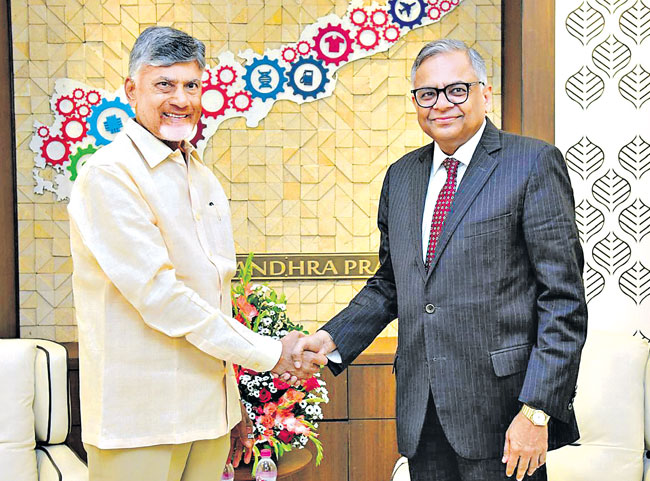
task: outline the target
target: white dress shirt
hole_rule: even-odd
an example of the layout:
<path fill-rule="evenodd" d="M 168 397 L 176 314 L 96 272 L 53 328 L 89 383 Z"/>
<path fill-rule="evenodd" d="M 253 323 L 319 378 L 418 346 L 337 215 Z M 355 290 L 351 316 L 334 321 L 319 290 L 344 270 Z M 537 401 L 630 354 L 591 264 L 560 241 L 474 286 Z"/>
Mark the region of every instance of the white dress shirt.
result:
<path fill-rule="evenodd" d="M 486 125 L 485 119 L 482 125 L 479 129 L 467 142 L 460 146 L 452 156 L 445 154 L 441 149 L 438 144 L 434 142 L 433 159 L 423 215 L 422 222 L 422 246 L 423 260 L 426 262 L 430 234 L 433 215 L 438 196 L 446 182 L 447 176 L 447 171 L 443 165 L 444 160 L 451 157 L 459 161 L 456 182 L 456 191 L 458 187 L 480 140 Z"/>
<path fill-rule="evenodd" d="M 281 355 L 281 342 L 256 334 L 231 317 L 230 282 L 236 268 L 229 204 L 221 185 L 190 144 L 185 143 L 187 163 L 180 150 L 173 151 L 132 119 L 113 142 L 100 150 L 84 165 L 73 187 L 69 206 L 71 250 L 74 265 L 73 286 L 79 334 L 82 441 L 103 449 L 182 443 L 224 436 L 241 419 L 240 402 L 232 362 L 261 372 L 272 369 Z"/>

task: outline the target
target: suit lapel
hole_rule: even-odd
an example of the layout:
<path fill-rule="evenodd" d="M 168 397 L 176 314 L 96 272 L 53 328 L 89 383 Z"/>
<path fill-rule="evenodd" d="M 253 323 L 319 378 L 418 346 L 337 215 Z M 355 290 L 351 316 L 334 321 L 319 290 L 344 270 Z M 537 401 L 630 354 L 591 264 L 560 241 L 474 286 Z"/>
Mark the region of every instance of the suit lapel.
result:
<path fill-rule="evenodd" d="M 491 154 L 501 148 L 499 133 L 498 129 L 488 120 L 482 137 L 456 191 L 451 211 L 445 221 L 436 246 L 436 254 L 431 266 L 427 273 L 427 279 L 436 266 L 452 235 L 496 167 L 498 162 Z"/>
<path fill-rule="evenodd" d="M 427 278 L 427 274 L 423 260 L 422 239 L 422 231 L 423 213 L 430 176 L 433 152 L 433 142 L 430 145 L 423 149 L 418 160 L 414 164 L 411 174 L 410 204 L 416 208 L 411 209 L 411 221 L 410 219 L 412 241 L 414 245 L 415 252 L 417 252 L 417 266 L 423 280 Z"/>

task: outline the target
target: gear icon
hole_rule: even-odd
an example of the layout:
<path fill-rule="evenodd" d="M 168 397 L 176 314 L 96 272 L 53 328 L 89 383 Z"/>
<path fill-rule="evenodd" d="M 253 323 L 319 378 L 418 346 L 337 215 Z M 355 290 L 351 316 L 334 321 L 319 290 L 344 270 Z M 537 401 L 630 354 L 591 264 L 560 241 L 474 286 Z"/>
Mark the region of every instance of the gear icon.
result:
<path fill-rule="evenodd" d="M 384 28 L 383 32 L 383 36 L 385 40 L 391 43 L 396 42 L 399 38 L 401 34 L 399 27 L 391 24 Z"/>
<path fill-rule="evenodd" d="M 85 103 L 83 104 L 79 104 L 76 109 L 76 115 L 82 118 L 84 118 L 90 115 L 91 111 L 90 107 L 86 104 Z"/>
<path fill-rule="evenodd" d="M 252 97 L 250 93 L 246 91 L 240 91 L 234 95 L 231 101 L 231 104 L 234 109 L 239 112 L 244 112 L 249 110 L 252 105 Z"/>
<path fill-rule="evenodd" d="M 82 100 L 84 98 L 85 94 L 84 90 L 80 88 L 75 88 L 72 95 L 74 99 L 78 100 Z"/>
<path fill-rule="evenodd" d="M 37 131 L 38 136 L 42 138 L 46 138 L 49 137 L 50 133 L 50 131 L 48 127 L 43 125 L 38 128 Z"/>
<path fill-rule="evenodd" d="M 77 104 L 72 96 L 63 95 L 56 100 L 56 109 L 59 114 L 63 116 L 67 116 L 72 114 L 76 110 Z"/>
<path fill-rule="evenodd" d="M 350 21 L 355 25 L 360 27 L 366 24 L 368 17 L 368 13 L 362 8 L 356 8 L 351 11 L 350 16 Z"/>
<path fill-rule="evenodd" d="M 288 83 L 295 95 L 299 95 L 304 99 L 311 97 L 315 99 L 318 94 L 325 91 L 325 87 L 329 81 L 328 71 L 323 64 L 323 62 L 312 57 L 306 57 L 298 60 L 292 67 L 288 75 Z"/>
<path fill-rule="evenodd" d="M 70 145 L 65 139 L 60 136 L 53 136 L 44 140 L 41 149 L 41 154 L 47 163 L 53 166 L 62 165 L 68 158 L 70 154 Z"/>
<path fill-rule="evenodd" d="M 91 114 L 87 121 L 89 128 L 87 133 L 95 138 L 95 144 L 98 146 L 109 144 L 121 130 L 129 117 L 134 117 L 135 115 L 129 104 L 123 102 L 118 98 L 111 100 L 104 98 L 99 104 L 91 108 Z"/>
<path fill-rule="evenodd" d="M 205 139 L 203 132 L 206 126 L 206 125 L 201 118 L 196 126 L 196 131 L 194 136 L 190 141 L 191 144 L 196 148 L 198 144 L 199 141 Z"/>
<path fill-rule="evenodd" d="M 237 74 L 234 68 L 228 65 L 224 65 L 218 69 L 215 76 L 219 83 L 225 86 L 229 86 L 233 84 L 237 79 Z"/>
<path fill-rule="evenodd" d="M 246 66 L 246 73 L 243 77 L 246 83 L 246 87 L 253 97 L 259 98 L 263 101 L 270 99 L 275 99 L 279 93 L 284 91 L 284 85 L 286 82 L 285 68 L 280 67 L 278 60 L 273 60 L 264 55 L 264 57 L 253 60 L 252 64 Z"/>
<path fill-rule="evenodd" d="M 308 41 L 299 41 L 296 45 L 296 49 L 299 54 L 303 56 L 307 55 L 311 50 L 312 48 Z"/>
<path fill-rule="evenodd" d="M 96 90 L 89 90 L 86 94 L 86 100 L 89 104 L 93 106 L 99 104 L 102 98 L 101 97 L 100 93 Z"/>
<path fill-rule="evenodd" d="M 440 19 L 442 15 L 440 10 L 438 7 L 432 6 L 434 7 L 430 7 L 427 13 L 428 16 L 431 20 L 436 21 Z"/>
<path fill-rule="evenodd" d="M 359 46 L 363 49 L 367 50 L 371 50 L 375 48 L 379 43 L 380 39 L 380 33 L 373 27 L 362 27 L 357 33 L 356 37 L 356 41 Z"/>
<path fill-rule="evenodd" d="M 383 9 L 378 8 L 371 12 L 370 17 L 372 23 L 377 27 L 383 27 L 387 25 L 388 21 L 388 16 L 387 12 Z"/>
<path fill-rule="evenodd" d="M 65 168 L 71 173 L 70 178 L 71 181 L 75 181 L 77 177 L 78 173 L 78 168 L 84 165 L 88 157 L 95 153 L 98 149 L 94 145 L 89 145 L 86 147 L 79 147 L 75 153 L 75 154 L 69 156 L 70 165 Z"/>
<path fill-rule="evenodd" d="M 317 58 L 324 61 L 327 64 L 332 63 L 337 65 L 343 61 L 347 61 L 350 55 L 353 51 L 352 47 L 353 43 L 350 32 L 339 25 L 328 24 L 326 27 L 319 28 L 318 33 L 314 39 L 314 48 L 317 54 Z"/>
<path fill-rule="evenodd" d="M 81 140 L 87 133 L 88 129 L 87 124 L 81 117 L 76 117 L 70 116 L 63 122 L 61 130 L 64 139 L 73 143 Z"/>
<path fill-rule="evenodd" d="M 202 100 L 203 116 L 215 118 L 224 114 L 229 105 L 229 101 L 230 99 L 224 87 L 213 85 L 208 85 L 203 88 Z"/>
<path fill-rule="evenodd" d="M 414 0 L 410 3 L 403 0 L 389 0 L 389 11 L 393 21 L 402 28 L 412 28 L 417 25 L 421 24 L 426 14 L 426 8 L 427 6 L 424 0 Z"/>
<path fill-rule="evenodd" d="M 292 47 L 288 46 L 282 49 L 282 57 L 285 62 L 290 63 L 294 62 L 298 57 L 298 53 L 296 49 Z"/>

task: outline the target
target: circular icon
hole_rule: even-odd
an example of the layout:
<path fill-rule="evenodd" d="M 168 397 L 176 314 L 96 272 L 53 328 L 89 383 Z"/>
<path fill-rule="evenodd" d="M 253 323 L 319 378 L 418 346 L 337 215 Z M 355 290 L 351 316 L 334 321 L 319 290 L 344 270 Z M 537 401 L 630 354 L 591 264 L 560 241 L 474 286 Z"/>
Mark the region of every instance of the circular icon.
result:
<path fill-rule="evenodd" d="M 251 65 L 246 66 L 246 73 L 244 77 L 247 89 L 253 97 L 259 98 L 264 101 L 268 99 L 275 99 L 279 93 L 283 91 L 286 80 L 285 69 L 279 66 L 278 60 L 269 59 L 266 55 L 264 58 L 254 60 Z"/>
<path fill-rule="evenodd" d="M 81 104 L 77 106 L 76 113 L 78 116 L 84 118 L 90 115 L 91 111 L 89 106 L 85 104 Z"/>
<path fill-rule="evenodd" d="M 112 100 L 102 99 L 100 103 L 91 109 L 92 113 L 87 121 L 89 126 L 88 135 L 92 135 L 95 138 L 97 146 L 109 144 L 123 128 L 129 118 L 136 116 L 128 103 L 121 102 L 119 98 Z"/>
<path fill-rule="evenodd" d="M 76 108 L 76 103 L 72 97 L 65 95 L 58 98 L 56 102 L 56 109 L 61 115 L 66 116 L 72 114 Z"/>
<path fill-rule="evenodd" d="M 352 10 L 350 16 L 350 20 L 354 25 L 358 26 L 362 26 L 366 23 L 368 19 L 368 15 L 366 11 L 362 8 L 356 8 Z"/>
<path fill-rule="evenodd" d="M 428 16 L 430 19 L 435 21 L 440 19 L 442 15 L 439 8 L 437 7 L 431 7 L 428 11 Z"/>
<path fill-rule="evenodd" d="M 225 86 L 228 86 L 232 84 L 236 81 L 237 77 L 235 69 L 231 66 L 227 65 L 224 65 L 217 70 L 216 76 L 219 82 Z"/>
<path fill-rule="evenodd" d="M 426 14 L 426 5 L 424 0 L 389 0 L 390 14 L 394 22 L 396 23 L 401 27 L 411 28 L 421 23 Z"/>
<path fill-rule="evenodd" d="M 101 98 L 101 96 L 98 91 L 94 90 L 91 90 L 87 92 L 86 97 L 86 101 L 91 105 L 96 105 L 100 102 Z"/>
<path fill-rule="evenodd" d="M 239 112 L 244 112 L 250 109 L 252 102 L 252 97 L 250 93 L 245 91 L 241 91 L 234 95 L 232 99 L 232 104 L 233 108 Z"/>
<path fill-rule="evenodd" d="M 290 63 L 294 62 L 297 58 L 298 57 L 298 53 L 296 49 L 292 47 L 286 46 L 282 51 L 282 57 L 285 62 Z"/>
<path fill-rule="evenodd" d="M 309 57 L 298 59 L 289 72 L 289 78 L 288 82 L 295 95 L 300 95 L 305 99 L 309 97 L 316 98 L 317 95 L 325 91 L 325 87 L 329 80 L 327 74 L 327 70 L 324 66 L 322 61 Z"/>
<path fill-rule="evenodd" d="M 85 136 L 87 132 L 87 125 L 85 121 L 78 117 L 69 117 L 63 122 L 61 130 L 63 137 L 67 140 L 74 142 L 81 140 Z"/>
<path fill-rule="evenodd" d="M 315 46 L 314 47 L 317 53 L 317 57 L 327 63 L 332 63 L 336 65 L 348 59 L 353 50 L 352 46 L 353 42 L 349 31 L 338 25 L 327 24 L 329 26 L 319 29 L 318 33 L 314 39 Z"/>
<path fill-rule="evenodd" d="M 311 45 L 306 41 L 301 41 L 297 43 L 296 48 L 296 49 L 300 55 L 304 56 L 308 54 L 311 50 Z"/>
<path fill-rule="evenodd" d="M 363 27 L 357 32 L 356 40 L 360 47 L 366 50 L 371 50 L 376 47 L 379 43 L 380 37 L 378 32 L 372 27 Z"/>
<path fill-rule="evenodd" d="M 42 156 L 48 164 L 55 166 L 56 165 L 62 165 L 67 160 L 70 153 L 70 146 L 62 137 L 58 136 L 48 138 L 44 141 L 41 147 L 41 152 Z"/>
<path fill-rule="evenodd" d="M 400 28 L 394 25 L 389 25 L 384 29 L 383 33 L 384 39 L 388 41 L 389 42 L 394 42 L 398 40 L 400 36 Z"/>
<path fill-rule="evenodd" d="M 46 126 L 40 126 L 37 130 L 39 137 L 44 138 L 48 137 L 50 135 L 50 131 L 48 127 Z"/>
<path fill-rule="evenodd" d="M 381 27 L 387 24 L 388 20 L 388 15 L 386 11 L 381 9 L 377 9 L 372 12 L 370 16 L 372 22 L 376 27 Z"/>
<path fill-rule="evenodd" d="M 217 86 L 210 86 L 204 87 L 201 101 L 203 110 L 203 114 L 207 117 L 217 117 L 224 114 L 228 106 L 228 97 L 224 89 Z"/>

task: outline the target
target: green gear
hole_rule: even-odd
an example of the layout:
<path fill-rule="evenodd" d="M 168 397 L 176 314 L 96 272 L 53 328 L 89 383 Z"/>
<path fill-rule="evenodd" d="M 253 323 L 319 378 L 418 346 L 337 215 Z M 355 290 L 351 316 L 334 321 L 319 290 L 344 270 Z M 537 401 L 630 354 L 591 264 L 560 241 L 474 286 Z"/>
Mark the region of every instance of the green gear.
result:
<path fill-rule="evenodd" d="M 94 153 L 99 149 L 91 144 L 86 147 L 81 147 L 77 149 L 76 153 L 69 156 L 70 164 L 66 169 L 71 172 L 70 180 L 75 181 L 78 174 L 78 164 L 81 159 L 86 156 Z M 81 164 L 85 163 L 85 161 Z"/>

